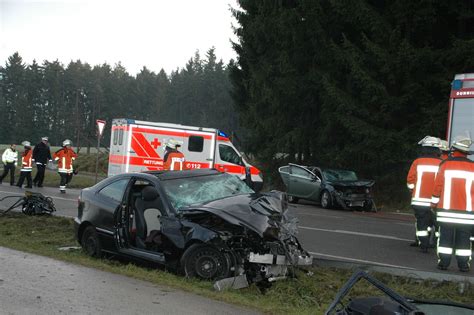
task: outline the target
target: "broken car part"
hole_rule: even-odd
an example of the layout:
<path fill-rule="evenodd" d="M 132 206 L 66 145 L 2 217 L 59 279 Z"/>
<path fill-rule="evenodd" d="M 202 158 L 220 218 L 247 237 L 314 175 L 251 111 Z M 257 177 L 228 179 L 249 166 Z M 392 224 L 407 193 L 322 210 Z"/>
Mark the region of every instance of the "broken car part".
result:
<path fill-rule="evenodd" d="M 7 196 L 0 199 L 2 201 L 11 198 L 17 198 L 17 200 L 9 207 L 1 212 L 0 214 L 3 215 L 16 208 L 22 207 L 21 208 L 22 213 L 29 215 L 36 215 L 51 214 L 56 211 L 53 201 L 51 197 L 47 197 L 39 193 L 29 191 L 25 191 L 25 196 Z"/>
<path fill-rule="evenodd" d="M 368 315 L 375 314 L 398 315 L 422 315 L 426 314 L 435 315 L 444 315 L 448 314 L 455 315 L 472 315 L 474 310 L 474 306 L 460 304 L 447 302 L 433 301 L 426 301 L 406 298 L 400 295 L 370 275 L 365 271 L 356 271 L 338 292 L 335 298 L 325 313 L 327 315 Z M 343 303 L 344 298 L 348 295 L 350 291 L 360 279 L 364 279 L 382 292 L 387 297 L 359 297 L 352 299 L 345 306 Z"/>

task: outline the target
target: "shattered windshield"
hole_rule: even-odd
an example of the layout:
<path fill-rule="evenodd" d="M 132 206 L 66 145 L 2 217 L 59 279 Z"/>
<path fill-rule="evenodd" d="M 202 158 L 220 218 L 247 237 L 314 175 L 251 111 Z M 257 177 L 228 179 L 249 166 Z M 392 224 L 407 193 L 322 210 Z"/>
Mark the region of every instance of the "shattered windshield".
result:
<path fill-rule="evenodd" d="M 201 204 L 210 201 L 232 196 L 236 195 L 253 193 L 255 192 L 236 176 L 223 173 L 221 174 L 174 179 L 170 180 L 162 181 L 163 187 L 174 209 L 178 210 L 181 208 L 196 204 Z"/>
<path fill-rule="evenodd" d="M 323 170 L 323 174 L 327 180 L 332 181 L 354 181 L 358 180 L 358 179 L 355 172 L 351 171 L 343 170 L 337 170 L 325 169 L 327 170 Z"/>

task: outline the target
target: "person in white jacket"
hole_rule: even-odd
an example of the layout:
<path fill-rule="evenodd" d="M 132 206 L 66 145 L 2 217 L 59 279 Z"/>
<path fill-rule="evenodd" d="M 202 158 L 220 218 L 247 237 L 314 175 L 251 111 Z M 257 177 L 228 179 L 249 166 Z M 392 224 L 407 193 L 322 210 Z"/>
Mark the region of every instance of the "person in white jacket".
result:
<path fill-rule="evenodd" d="M 4 169 L 3 173 L 0 177 L 0 184 L 1 184 L 3 180 L 8 174 L 10 171 L 10 185 L 14 186 L 15 167 L 16 169 L 18 158 L 18 153 L 16 150 L 16 145 L 11 143 L 10 147 L 5 150 L 2 156 L 2 161 L 4 165 Z"/>

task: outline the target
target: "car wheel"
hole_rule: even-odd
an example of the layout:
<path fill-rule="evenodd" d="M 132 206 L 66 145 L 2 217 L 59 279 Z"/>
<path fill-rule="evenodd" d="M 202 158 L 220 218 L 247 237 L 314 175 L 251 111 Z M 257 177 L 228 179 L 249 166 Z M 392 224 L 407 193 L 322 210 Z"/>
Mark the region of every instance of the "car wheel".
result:
<path fill-rule="evenodd" d="M 84 231 L 82 235 L 81 242 L 82 247 L 86 254 L 92 257 L 100 257 L 102 254 L 102 247 L 99 239 L 96 232 L 95 227 L 91 226 L 88 226 Z"/>
<path fill-rule="evenodd" d="M 364 205 L 363 210 L 366 211 L 377 212 L 372 201 L 367 201 Z"/>
<path fill-rule="evenodd" d="M 300 199 L 291 195 L 288 195 L 288 202 L 291 203 L 296 203 L 294 204 L 298 203 L 299 200 Z"/>
<path fill-rule="evenodd" d="M 321 195 L 320 203 L 322 208 L 327 209 L 331 208 L 332 204 L 332 201 L 330 193 L 326 190 L 325 189 Z"/>
<path fill-rule="evenodd" d="M 181 258 L 184 274 L 188 277 L 193 277 L 208 280 L 222 279 L 229 277 L 230 271 L 230 262 L 227 256 L 214 247 L 204 244 L 194 244 L 187 249 L 183 255 L 182 260 Z"/>

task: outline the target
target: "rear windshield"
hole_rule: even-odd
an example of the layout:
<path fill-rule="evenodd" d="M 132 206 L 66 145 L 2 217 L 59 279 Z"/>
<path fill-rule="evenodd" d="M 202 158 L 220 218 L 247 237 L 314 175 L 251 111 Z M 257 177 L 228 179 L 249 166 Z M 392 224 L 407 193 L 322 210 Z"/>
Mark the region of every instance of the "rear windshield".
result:
<path fill-rule="evenodd" d="M 174 209 L 179 211 L 179 209 L 187 206 L 200 204 L 211 201 L 227 197 L 243 194 L 253 193 L 254 191 L 236 176 L 223 173 L 221 174 L 200 176 L 167 180 L 161 182 L 162 185 Z"/>
<path fill-rule="evenodd" d="M 337 170 L 325 169 L 327 170 L 323 170 L 323 174 L 327 180 L 332 181 L 353 181 L 358 180 L 358 179 L 355 172 L 351 171 L 343 170 Z"/>

